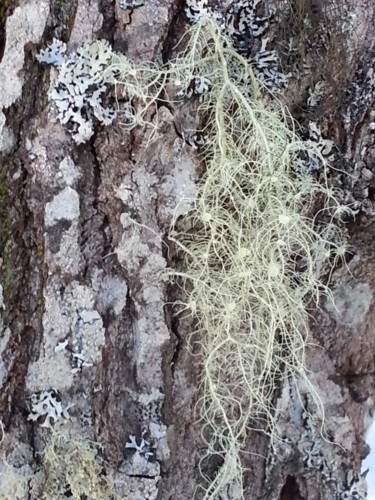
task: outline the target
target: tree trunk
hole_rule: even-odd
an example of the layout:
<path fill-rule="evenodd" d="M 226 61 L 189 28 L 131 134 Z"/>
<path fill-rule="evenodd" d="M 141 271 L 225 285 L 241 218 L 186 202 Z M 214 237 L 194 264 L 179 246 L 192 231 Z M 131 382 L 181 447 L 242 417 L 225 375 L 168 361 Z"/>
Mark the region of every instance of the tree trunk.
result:
<path fill-rule="evenodd" d="M 167 237 L 172 218 L 186 214 L 190 204 L 180 201 L 193 198 L 199 171 L 199 159 L 183 138 L 193 118 L 185 111 L 166 104 L 152 110 L 149 119 L 158 124 L 155 138 L 149 142 L 149 130 L 139 129 L 127 132 L 116 121 L 110 127 L 98 126 L 89 142 L 77 146 L 66 128 L 59 122 L 48 98 L 54 72 L 39 65 L 35 55 L 55 38 L 65 41 L 70 52 L 91 40 L 103 39 L 136 61 L 167 62 L 187 25 L 182 0 L 149 1 L 132 9 L 121 9 L 117 2 L 106 0 L 31 0 L 27 2 L 9 0 L 0 11 L 0 21 L 5 30 L 0 39 L 0 222 L 2 321 L 0 341 L 0 416 L 3 424 L 0 471 L 0 489 L 6 499 L 66 498 L 74 493 L 60 484 L 60 497 L 46 489 L 53 475 L 42 455 L 58 425 L 69 427 L 69 436 L 78 443 L 88 439 L 102 444 L 102 449 L 90 448 L 108 476 L 114 477 L 118 497 L 131 499 L 188 500 L 202 497 L 199 461 L 204 450 L 198 411 L 200 368 L 199 348 L 190 349 L 187 340 L 195 321 L 175 315 L 173 303 L 181 298 L 181 291 L 165 279 L 166 269 L 181 265 Z M 271 445 L 266 435 L 256 433 L 248 438 L 244 498 L 296 500 L 365 498 L 360 470 L 368 449 L 363 436 L 373 410 L 375 342 L 374 322 L 375 260 L 373 249 L 375 226 L 374 142 L 375 44 L 372 34 L 375 19 L 373 4 L 355 2 L 355 29 L 346 63 L 352 75 L 344 80 L 341 100 L 334 110 L 324 111 L 319 122 L 324 136 L 336 143 L 341 161 L 335 175 L 347 200 L 358 207 L 358 215 L 345 226 L 351 248 L 347 266 L 337 266 L 331 277 L 335 307 L 327 298 L 311 314 L 311 345 L 307 352 L 308 369 L 325 408 L 325 427 L 322 434 L 316 433 L 314 422 L 315 407 L 307 390 L 297 389 L 292 380 L 275 390 L 274 402 L 284 443 Z M 293 88 L 285 97 L 293 110 L 304 91 Z M 212 477 L 220 462 L 204 464 L 204 473 Z M 236 494 L 228 490 L 226 498 L 235 500 Z M 55 412 L 46 412 L 47 399 Z"/>

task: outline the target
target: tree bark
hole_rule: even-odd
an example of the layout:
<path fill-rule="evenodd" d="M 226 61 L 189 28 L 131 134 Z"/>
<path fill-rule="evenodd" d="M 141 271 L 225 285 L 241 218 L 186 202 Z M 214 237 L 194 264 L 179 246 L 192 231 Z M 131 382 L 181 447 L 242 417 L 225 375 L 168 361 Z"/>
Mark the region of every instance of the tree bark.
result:
<path fill-rule="evenodd" d="M 172 106 L 160 105 L 149 118 L 159 125 L 153 142 L 149 143 L 149 130 L 126 131 L 118 124 L 97 128 L 90 142 L 77 146 L 65 128 L 58 122 L 47 97 L 54 71 L 43 68 L 34 56 L 55 37 L 64 41 L 72 51 L 86 41 L 104 39 L 136 61 L 167 62 L 186 25 L 182 0 L 150 1 L 135 9 L 123 10 L 112 0 L 34 0 L 18 3 L 10 0 L 3 16 L 4 32 L 0 48 L 0 235 L 2 308 L 0 346 L 0 416 L 3 423 L 0 474 L 0 491 L 6 491 L 15 476 L 18 488 L 13 498 L 28 499 L 46 498 L 41 454 L 52 431 L 42 426 L 44 419 L 31 419 L 33 403 L 41 392 L 54 390 L 68 412 L 73 434 L 103 443 L 102 460 L 107 473 L 115 475 L 119 498 L 173 500 L 201 499 L 199 461 L 204 449 L 198 413 L 200 356 L 187 347 L 188 334 L 195 328 L 193 320 L 176 316 L 173 304 L 182 294 L 164 278 L 168 267 L 181 265 L 167 238 L 173 215 L 184 216 L 190 206 L 180 200 L 193 198 L 200 162 L 180 132 L 192 118 Z M 335 111 L 325 113 L 321 120 L 322 132 L 339 147 L 341 172 L 336 174 L 347 200 L 358 205 L 358 216 L 345 225 L 351 247 L 348 266 L 338 266 L 331 276 L 336 308 L 327 298 L 311 314 L 311 345 L 307 353 L 308 367 L 325 409 L 326 425 L 322 437 L 314 431 L 315 406 L 307 391 L 297 390 L 292 380 L 276 390 L 274 402 L 285 442 L 271 446 L 265 434 L 249 436 L 245 498 L 263 499 L 316 500 L 366 498 L 361 491 L 360 463 L 369 451 L 363 436 L 373 410 L 375 342 L 374 321 L 375 262 L 373 244 L 375 232 L 374 125 L 374 9 L 371 4 L 356 2 L 356 32 L 347 64 L 354 71 L 345 84 L 345 97 Z M 139 465 L 134 462 L 135 449 L 125 447 L 132 435 L 139 446 L 143 437 L 150 456 Z M 206 463 L 204 473 L 212 476 L 221 463 Z M 84 352 L 88 365 L 80 363 L 77 354 Z M 236 499 L 232 491 L 225 498 Z"/>

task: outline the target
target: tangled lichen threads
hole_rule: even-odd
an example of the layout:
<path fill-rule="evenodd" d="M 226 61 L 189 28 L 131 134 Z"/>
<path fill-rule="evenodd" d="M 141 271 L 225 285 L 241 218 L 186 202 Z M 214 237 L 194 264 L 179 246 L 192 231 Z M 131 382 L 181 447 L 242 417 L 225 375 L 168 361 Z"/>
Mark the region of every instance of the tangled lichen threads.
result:
<path fill-rule="evenodd" d="M 205 166 L 205 173 L 199 183 L 191 212 L 171 228 L 171 237 L 184 256 L 186 270 L 170 272 L 186 289 L 187 307 L 197 318 L 202 355 L 202 394 L 200 406 L 207 452 L 201 463 L 202 475 L 207 460 L 216 457 L 221 464 L 215 476 L 205 478 L 204 499 L 215 499 L 230 488 L 235 488 L 239 496 L 243 495 L 243 453 L 252 453 L 246 447 L 246 436 L 256 428 L 276 437 L 274 409 L 271 402 L 275 390 L 286 377 L 303 378 L 320 406 L 319 398 L 308 380 L 304 361 L 306 345 L 306 300 L 319 301 L 320 293 L 328 293 L 328 288 L 319 279 L 320 268 L 336 248 L 340 248 L 340 234 L 333 216 L 340 207 L 334 193 L 328 187 L 325 162 L 320 154 L 297 137 L 292 120 L 285 107 L 258 82 L 248 62 L 236 52 L 218 24 L 210 18 L 202 18 L 189 29 L 187 48 L 167 66 L 160 69 L 153 65 L 137 68 L 124 56 L 116 56 L 110 69 L 123 94 L 136 105 L 129 115 L 129 128 L 145 123 L 148 110 L 161 98 L 163 90 L 175 89 L 174 99 L 195 95 L 199 97 L 199 111 L 205 143 L 201 147 L 201 159 Z M 307 175 L 301 163 L 312 156 L 321 164 L 322 186 Z M 319 224 L 309 213 L 305 203 L 317 195 L 323 200 Z"/>
<path fill-rule="evenodd" d="M 86 497 L 95 500 L 115 500 L 120 498 L 115 492 L 112 478 L 103 474 L 103 464 L 99 454 L 100 446 L 96 443 L 84 438 L 76 438 L 64 433 L 53 431 L 43 451 L 42 460 L 44 477 L 43 492 L 49 498 L 56 500 L 68 496 L 76 500 Z"/>
<path fill-rule="evenodd" d="M 318 269 L 322 262 L 339 243 L 339 232 L 331 217 L 324 226 L 318 227 L 313 219 L 301 214 L 302 204 L 317 191 L 327 199 L 325 206 L 336 206 L 337 202 L 327 188 L 292 168 L 308 151 L 291 126 L 292 120 L 280 102 L 259 86 L 248 63 L 236 53 L 213 21 L 207 19 L 204 25 L 194 25 L 191 44 L 174 65 L 184 67 L 187 60 L 194 68 L 194 73 L 203 75 L 211 84 L 199 111 L 204 118 L 207 143 L 201 155 L 207 169 L 199 184 L 193 209 L 185 218 L 174 238 L 185 255 L 186 271 L 177 274 L 183 282 L 193 283 L 187 288 L 188 304 L 194 304 L 203 346 L 203 392 L 201 406 L 205 427 L 203 434 L 207 440 L 207 457 L 219 456 L 223 462 L 214 479 L 209 477 L 204 499 L 215 499 L 228 485 L 235 484 L 238 491 L 243 491 L 241 458 L 249 431 L 258 427 L 274 435 L 274 413 L 271 402 L 274 391 L 284 377 L 307 378 L 304 360 L 306 344 L 306 299 L 318 301 L 321 293 L 327 293 L 329 289 L 318 279 Z M 318 152 L 309 150 L 322 164 L 322 171 L 327 167 Z"/>

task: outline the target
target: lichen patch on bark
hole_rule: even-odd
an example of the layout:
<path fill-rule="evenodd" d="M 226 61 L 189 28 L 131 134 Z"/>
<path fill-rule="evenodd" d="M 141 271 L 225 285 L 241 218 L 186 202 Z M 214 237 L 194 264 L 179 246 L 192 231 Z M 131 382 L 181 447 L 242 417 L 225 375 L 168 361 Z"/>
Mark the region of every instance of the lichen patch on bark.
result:
<path fill-rule="evenodd" d="M 7 20 L 5 29 L 7 34 L 4 52 L 0 65 L 0 73 L 2 76 L 0 82 L 0 151 L 9 149 L 9 144 L 3 144 L 3 136 L 2 131 L 5 124 L 5 117 L 2 110 L 9 108 L 21 95 L 24 79 L 23 74 L 24 56 L 24 48 L 27 43 L 39 43 L 46 25 L 49 12 L 49 2 L 45 0 L 35 0 L 26 3 L 16 8 L 11 16 Z"/>

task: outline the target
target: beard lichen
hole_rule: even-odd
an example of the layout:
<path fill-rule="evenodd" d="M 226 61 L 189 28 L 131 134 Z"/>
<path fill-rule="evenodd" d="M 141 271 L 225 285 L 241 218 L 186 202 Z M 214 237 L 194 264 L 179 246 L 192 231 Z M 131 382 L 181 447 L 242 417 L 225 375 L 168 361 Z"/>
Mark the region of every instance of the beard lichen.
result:
<path fill-rule="evenodd" d="M 203 126 L 199 133 L 206 139 L 199 152 L 205 172 L 199 182 L 191 212 L 171 227 L 170 237 L 184 257 L 185 270 L 171 270 L 172 279 L 181 282 L 187 297 L 183 310 L 190 309 L 199 326 L 194 334 L 201 345 L 202 365 L 200 409 L 207 452 L 201 462 L 202 475 L 208 461 L 214 457 L 221 464 L 214 477 L 205 477 L 204 499 L 219 498 L 228 487 L 244 493 L 244 454 L 252 454 L 246 439 L 250 432 L 259 429 L 278 440 L 272 399 L 276 388 L 287 378 L 302 379 L 309 387 L 323 418 L 323 408 L 317 393 L 310 382 L 305 364 L 307 341 L 307 302 L 318 303 L 322 294 L 330 294 L 327 285 L 318 278 L 325 261 L 343 246 L 335 214 L 340 207 L 327 181 L 327 163 L 320 153 L 297 137 L 294 123 L 287 109 L 256 77 L 248 61 L 238 54 L 217 23 L 209 18 L 202 18 L 189 29 L 187 47 L 168 66 L 160 68 L 153 65 L 137 67 L 124 56 L 115 56 L 111 68 L 118 91 L 137 103 L 138 108 L 127 115 L 127 126 L 131 128 L 141 123 L 149 107 L 159 100 L 164 88 L 176 87 L 176 96 L 200 95 L 198 113 Z M 321 182 L 317 182 L 301 166 L 305 159 L 313 157 L 321 164 Z M 318 220 L 306 208 L 317 196 L 323 201 Z"/>

